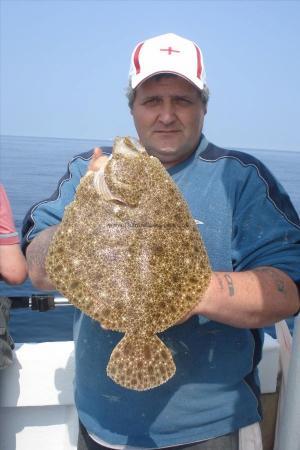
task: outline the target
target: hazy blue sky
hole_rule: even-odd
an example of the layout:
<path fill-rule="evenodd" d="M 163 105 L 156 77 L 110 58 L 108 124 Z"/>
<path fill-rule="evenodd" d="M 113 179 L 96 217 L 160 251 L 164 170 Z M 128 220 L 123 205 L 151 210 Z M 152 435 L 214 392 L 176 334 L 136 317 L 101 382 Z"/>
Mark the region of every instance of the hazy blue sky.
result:
<path fill-rule="evenodd" d="M 161 0 L 119 1 L 1 0 L 1 134 L 85 138 L 111 138 L 116 135 L 135 134 L 124 93 L 127 83 L 130 55 L 135 44 L 143 39 L 168 32 L 173 32 L 196 41 L 203 50 L 211 96 L 205 127 L 206 136 L 216 144 L 224 146 L 300 150 L 300 1 L 217 1 Z"/>

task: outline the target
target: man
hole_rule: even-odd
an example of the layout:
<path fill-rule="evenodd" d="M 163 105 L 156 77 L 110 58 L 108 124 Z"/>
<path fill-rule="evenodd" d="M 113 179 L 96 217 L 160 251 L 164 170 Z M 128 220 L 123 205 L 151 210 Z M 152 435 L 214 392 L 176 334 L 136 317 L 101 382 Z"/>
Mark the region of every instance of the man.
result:
<path fill-rule="evenodd" d="M 10 284 L 19 284 L 26 280 L 27 274 L 27 266 L 25 258 L 21 251 L 19 238 L 15 226 L 9 201 L 4 188 L 1 184 L 0 186 L 0 280 Z M 0 297 L 0 369 L 4 369 L 12 363 L 12 349 L 14 345 L 8 331 L 9 311 L 11 304 L 10 298 L 5 297 Z"/>
<path fill-rule="evenodd" d="M 120 338 L 119 334 L 101 329 L 100 325 L 77 310 L 75 314 L 74 335 L 76 350 L 75 398 L 81 424 L 78 449 L 121 448 L 182 448 L 228 450 L 238 450 L 238 429 L 260 422 L 259 387 L 256 368 L 261 356 L 263 334 L 259 328 L 296 313 L 300 307 L 296 283 L 300 283 L 300 224 L 299 219 L 286 193 L 262 164 L 248 155 L 219 148 L 208 142 L 202 132 L 208 97 L 203 61 L 200 49 L 194 43 L 173 34 L 165 34 L 138 44 L 132 55 L 128 93 L 129 103 L 139 138 L 149 153 L 159 158 L 181 190 L 199 227 L 214 271 L 209 287 L 194 309 L 177 325 L 159 335 L 172 350 L 177 368 L 176 374 L 170 381 L 150 391 L 138 392 L 125 389 L 115 384 L 105 375 L 105 368 L 111 351 Z M 87 169 L 96 170 L 103 157 L 97 148 L 92 156 L 91 152 L 74 158 L 55 195 L 48 201 L 38 204 L 31 211 L 24 225 L 24 240 L 31 279 L 39 288 L 52 289 L 44 269 L 44 260 L 53 235 L 62 218 L 64 207 L 73 199 L 76 187 Z"/>

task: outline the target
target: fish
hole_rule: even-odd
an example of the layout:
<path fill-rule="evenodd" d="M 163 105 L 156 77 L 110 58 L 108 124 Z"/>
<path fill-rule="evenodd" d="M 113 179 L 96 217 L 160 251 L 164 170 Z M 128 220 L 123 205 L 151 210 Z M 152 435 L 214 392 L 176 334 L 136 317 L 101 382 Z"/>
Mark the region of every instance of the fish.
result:
<path fill-rule="evenodd" d="M 115 137 L 112 154 L 97 172 L 89 171 L 82 177 L 73 200 L 65 209 L 64 215 L 50 245 L 46 259 L 46 271 L 54 286 L 84 313 L 99 323 L 103 328 L 125 333 L 110 355 L 106 370 L 107 375 L 115 382 L 125 388 L 139 391 L 143 391 L 157 387 L 171 379 L 177 370 L 171 351 L 158 335 L 184 318 L 201 299 L 209 284 L 212 272 L 205 245 L 185 199 L 179 189 L 158 158 L 149 154 L 136 138 L 126 137 Z"/>

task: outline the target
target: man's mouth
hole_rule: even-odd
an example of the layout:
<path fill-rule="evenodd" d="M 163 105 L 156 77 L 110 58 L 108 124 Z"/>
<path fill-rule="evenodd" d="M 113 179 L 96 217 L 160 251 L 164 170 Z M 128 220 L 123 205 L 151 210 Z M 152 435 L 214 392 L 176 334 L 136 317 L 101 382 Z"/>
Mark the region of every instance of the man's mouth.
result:
<path fill-rule="evenodd" d="M 182 131 L 180 130 L 155 130 L 154 133 L 163 134 L 170 134 L 179 133 Z"/>

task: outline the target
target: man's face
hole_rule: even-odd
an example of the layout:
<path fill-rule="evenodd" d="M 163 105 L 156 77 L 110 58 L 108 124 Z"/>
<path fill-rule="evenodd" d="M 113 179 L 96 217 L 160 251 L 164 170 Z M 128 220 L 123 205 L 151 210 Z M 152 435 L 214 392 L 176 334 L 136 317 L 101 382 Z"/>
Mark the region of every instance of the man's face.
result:
<path fill-rule="evenodd" d="M 170 167 L 186 159 L 195 149 L 198 143 L 203 126 L 204 116 L 206 112 L 206 108 L 202 103 L 198 89 L 181 77 L 173 76 L 171 77 L 163 77 L 158 80 L 151 78 L 147 80 L 137 88 L 132 110 L 135 126 L 140 140 L 143 145 L 150 154 L 158 157 L 165 167 Z"/>

